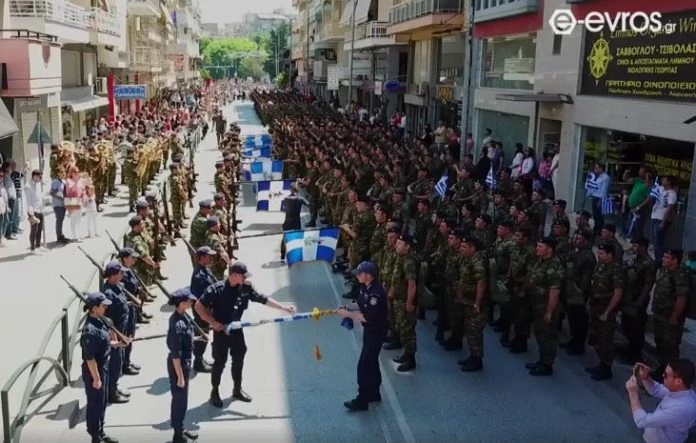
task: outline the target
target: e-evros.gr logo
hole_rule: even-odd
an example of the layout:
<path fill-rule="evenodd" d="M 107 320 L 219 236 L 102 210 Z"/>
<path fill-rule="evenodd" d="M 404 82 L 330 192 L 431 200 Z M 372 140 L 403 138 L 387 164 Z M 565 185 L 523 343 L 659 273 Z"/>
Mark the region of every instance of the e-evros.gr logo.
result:
<path fill-rule="evenodd" d="M 593 11 L 589 12 L 583 19 L 578 19 L 570 9 L 556 9 L 549 19 L 549 24 L 556 35 L 570 35 L 577 25 L 584 25 L 589 32 L 598 33 L 606 28 L 611 32 L 630 32 L 638 34 L 649 33 L 664 33 L 669 34 L 673 33 L 676 27 L 676 23 L 663 23 L 661 12 L 621 12 L 613 13 Z"/>

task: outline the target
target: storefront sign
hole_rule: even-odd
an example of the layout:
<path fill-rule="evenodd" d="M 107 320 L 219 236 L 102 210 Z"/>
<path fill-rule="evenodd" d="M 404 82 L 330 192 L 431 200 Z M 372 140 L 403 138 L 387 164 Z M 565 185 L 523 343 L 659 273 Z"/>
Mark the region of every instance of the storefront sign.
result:
<path fill-rule="evenodd" d="M 455 101 L 455 87 L 450 85 L 436 85 L 436 100 L 446 102 L 450 102 Z"/>
<path fill-rule="evenodd" d="M 696 27 L 693 21 L 696 10 L 667 14 L 663 14 L 663 21 L 675 24 L 673 33 L 637 33 L 630 31 L 586 33 L 584 61 L 580 94 L 609 96 L 668 101 L 696 101 Z"/>
<path fill-rule="evenodd" d="M 688 193 L 691 180 L 693 163 L 693 152 L 687 151 L 676 150 L 668 154 L 658 154 L 653 151 L 645 154 L 645 165 L 651 168 L 659 178 L 669 175 L 675 177 L 676 181 L 675 186 L 680 196 L 684 196 Z"/>
<path fill-rule="evenodd" d="M 115 98 L 118 100 L 147 100 L 147 85 L 118 85 L 114 87 Z"/>
<path fill-rule="evenodd" d="M 383 83 L 383 91 L 387 93 L 405 93 L 406 89 L 406 86 L 400 82 L 396 80 L 389 80 Z"/>
<path fill-rule="evenodd" d="M 19 112 L 28 112 L 35 111 L 41 109 L 45 109 L 48 105 L 48 97 L 45 95 L 38 97 L 30 97 L 18 98 L 15 100 L 15 104 Z"/>

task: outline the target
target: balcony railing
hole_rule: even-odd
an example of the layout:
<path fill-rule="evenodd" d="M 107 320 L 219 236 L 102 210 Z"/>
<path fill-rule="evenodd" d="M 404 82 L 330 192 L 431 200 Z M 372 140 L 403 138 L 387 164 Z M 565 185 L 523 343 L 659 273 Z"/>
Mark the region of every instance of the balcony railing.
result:
<path fill-rule="evenodd" d="M 356 26 L 355 35 L 355 40 L 369 39 L 374 38 L 384 38 L 388 36 L 387 29 L 390 24 L 381 22 L 369 22 L 364 24 Z M 345 34 L 344 40 L 350 42 L 352 37 L 352 33 L 349 29 Z"/>
<path fill-rule="evenodd" d="M 148 66 L 153 68 L 162 67 L 164 59 L 158 50 L 150 48 L 136 48 L 131 51 L 131 64 L 141 66 Z"/>
<path fill-rule="evenodd" d="M 10 0 L 10 13 L 11 17 L 24 18 L 35 18 L 54 22 L 58 22 L 73 27 L 86 29 L 91 28 L 92 22 L 92 15 L 91 11 L 80 7 L 67 1 L 55 0 Z"/>
<path fill-rule="evenodd" d="M 125 16 L 113 11 L 105 11 L 100 8 L 92 8 L 92 14 L 93 20 L 91 28 L 99 32 L 116 36 L 120 36 L 123 22 L 125 21 Z"/>
<path fill-rule="evenodd" d="M 394 24 L 416 19 L 425 16 L 442 13 L 455 13 L 464 11 L 463 4 L 463 0 L 410 0 L 392 7 L 389 14 L 390 18 L 390 24 Z"/>
<path fill-rule="evenodd" d="M 159 11 L 160 9 L 160 2 L 157 0 L 128 0 L 128 3 L 147 3 L 155 9 Z"/>
<path fill-rule="evenodd" d="M 474 15 L 474 21 L 478 23 L 490 20 L 496 20 L 501 18 L 534 12 L 538 11 L 539 5 L 539 0 L 491 0 L 487 1 L 475 0 L 474 5 L 475 14 Z"/>

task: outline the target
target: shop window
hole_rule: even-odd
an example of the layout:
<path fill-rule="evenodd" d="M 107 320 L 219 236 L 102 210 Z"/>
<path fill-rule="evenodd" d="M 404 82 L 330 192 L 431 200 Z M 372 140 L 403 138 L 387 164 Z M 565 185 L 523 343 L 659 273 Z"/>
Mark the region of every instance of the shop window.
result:
<path fill-rule="evenodd" d="M 455 85 L 459 87 L 463 87 L 463 74 L 464 70 L 463 66 L 465 58 L 466 43 L 464 33 L 451 36 L 443 37 L 441 40 L 439 61 L 440 59 L 440 69 L 437 83 L 442 84 Z"/>
<path fill-rule="evenodd" d="M 528 143 L 529 129 L 530 122 L 528 117 L 485 110 L 477 110 L 477 131 L 476 152 L 480 153 L 485 128 L 490 128 L 492 131 L 493 139 L 502 143 L 506 165 L 508 165 L 514 156 L 515 148 L 516 143 L 522 143 L 525 147 Z"/>
<path fill-rule="evenodd" d="M 535 61 L 536 39 L 533 35 L 519 38 L 497 38 L 484 41 L 483 77 L 481 81 L 483 87 L 528 90 L 533 89 Z"/>

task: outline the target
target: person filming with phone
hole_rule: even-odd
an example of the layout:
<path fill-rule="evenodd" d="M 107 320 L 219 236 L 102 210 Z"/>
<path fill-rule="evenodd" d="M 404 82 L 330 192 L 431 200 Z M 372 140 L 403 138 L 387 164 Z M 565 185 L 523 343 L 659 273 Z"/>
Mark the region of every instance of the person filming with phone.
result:
<path fill-rule="evenodd" d="M 634 421 L 639 428 L 644 430 L 644 441 L 648 443 L 682 443 L 687 440 L 690 428 L 696 425 L 696 393 L 692 390 L 695 374 L 694 364 L 689 359 L 674 359 L 666 366 L 664 374 L 664 384 L 656 383 L 650 375 L 652 370 L 649 366 L 638 362 L 634 368 L 634 375 L 625 383 L 629 398 Z M 649 395 L 662 400 L 654 412 L 648 413 L 642 407 L 639 394 L 639 383 L 641 383 Z"/>

